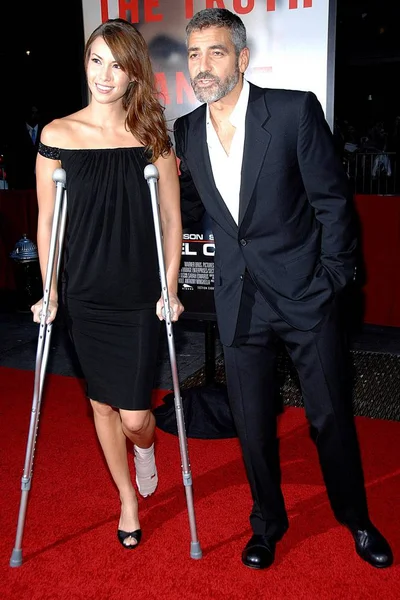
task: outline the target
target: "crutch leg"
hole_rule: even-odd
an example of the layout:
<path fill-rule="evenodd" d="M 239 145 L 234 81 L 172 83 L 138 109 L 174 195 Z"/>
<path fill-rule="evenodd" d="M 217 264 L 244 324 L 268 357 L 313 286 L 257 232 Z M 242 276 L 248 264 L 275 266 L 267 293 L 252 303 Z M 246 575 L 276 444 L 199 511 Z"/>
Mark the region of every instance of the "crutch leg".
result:
<path fill-rule="evenodd" d="M 175 409 L 182 466 L 183 481 L 186 497 L 191 537 L 190 556 L 194 559 L 199 559 L 203 556 L 197 534 L 193 497 L 192 476 L 190 467 L 185 426 L 181 402 L 181 398 L 174 341 L 166 274 L 163 249 L 158 196 L 158 186 L 157 182 L 159 177 L 158 168 L 154 165 L 147 165 L 144 171 L 144 176 L 149 186 L 152 206 L 161 283 L 167 337 L 173 384 Z"/>
<path fill-rule="evenodd" d="M 23 473 L 21 481 L 21 495 L 15 543 L 10 560 L 10 567 L 19 567 L 22 563 L 22 543 L 29 492 L 31 487 L 33 463 L 38 427 L 41 403 L 52 329 L 52 324 L 46 324 L 55 259 L 57 254 L 56 276 L 58 280 L 66 222 L 67 205 L 65 188 L 66 176 L 64 169 L 56 169 L 53 174 L 53 180 L 56 184 L 56 195 L 47 267 L 43 295 L 42 309 L 40 319 L 35 368 L 34 388 L 29 431 Z"/>

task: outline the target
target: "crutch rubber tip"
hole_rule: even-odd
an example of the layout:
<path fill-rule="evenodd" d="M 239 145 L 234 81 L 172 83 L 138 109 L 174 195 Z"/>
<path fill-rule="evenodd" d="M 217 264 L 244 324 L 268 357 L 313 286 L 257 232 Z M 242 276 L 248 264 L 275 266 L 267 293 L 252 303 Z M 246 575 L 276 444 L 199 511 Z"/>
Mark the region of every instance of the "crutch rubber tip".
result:
<path fill-rule="evenodd" d="M 53 173 L 52 178 L 55 183 L 62 183 L 64 186 L 66 183 L 66 172 L 65 170 L 61 168 L 57 168 Z"/>
<path fill-rule="evenodd" d="M 190 553 L 191 558 L 194 559 L 201 559 L 202 557 L 202 551 L 199 542 L 191 542 Z"/>
<path fill-rule="evenodd" d="M 11 556 L 10 561 L 10 567 L 18 567 L 22 565 L 22 549 L 14 549 Z"/>

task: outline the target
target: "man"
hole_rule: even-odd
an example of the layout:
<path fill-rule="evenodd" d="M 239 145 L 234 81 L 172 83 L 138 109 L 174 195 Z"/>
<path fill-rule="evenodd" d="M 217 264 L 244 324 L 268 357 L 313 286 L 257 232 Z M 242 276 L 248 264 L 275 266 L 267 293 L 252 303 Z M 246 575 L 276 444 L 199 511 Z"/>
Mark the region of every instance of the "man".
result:
<path fill-rule="evenodd" d="M 7 125 L 7 137 L 9 172 L 9 185 L 11 189 L 35 189 L 36 185 L 35 167 L 38 147 L 41 133 L 44 125 L 38 108 L 35 106 L 28 105 L 21 115 L 16 115 L 15 119 L 10 118 L 10 125 Z"/>
<path fill-rule="evenodd" d="M 356 240 L 353 233 L 351 209 L 344 172 L 334 149 L 332 136 L 318 101 L 312 92 L 263 89 L 248 83 L 243 76 L 249 61 L 244 24 L 238 17 L 226 9 L 206 9 L 196 14 L 187 25 L 188 63 L 192 86 L 201 106 L 176 121 L 175 130 L 176 151 L 180 160 L 183 225 L 199 220 L 205 209 L 210 216 L 216 243 L 215 266 L 215 301 L 220 336 L 224 349 L 226 377 L 232 412 L 240 440 L 254 503 L 250 518 L 253 534 L 242 553 L 242 561 L 248 567 L 260 569 L 273 564 L 276 544 L 289 527 L 279 480 L 279 460 L 274 397 L 276 340 L 283 341 L 298 372 L 307 416 L 315 439 L 329 499 L 335 516 L 352 533 L 357 553 L 374 567 L 387 567 L 394 561 L 389 545 L 369 519 L 358 445 L 345 373 L 345 354 L 337 316 L 337 297 L 355 275 Z"/>

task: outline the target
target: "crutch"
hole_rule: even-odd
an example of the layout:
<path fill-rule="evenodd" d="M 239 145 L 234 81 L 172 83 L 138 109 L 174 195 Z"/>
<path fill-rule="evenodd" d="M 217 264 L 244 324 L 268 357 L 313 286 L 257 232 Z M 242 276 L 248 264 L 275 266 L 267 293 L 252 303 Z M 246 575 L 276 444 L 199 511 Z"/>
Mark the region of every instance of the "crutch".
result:
<path fill-rule="evenodd" d="M 192 477 L 189 460 L 187 444 L 187 440 L 182 409 L 175 348 L 167 283 L 162 240 L 162 233 L 160 221 L 158 190 L 158 186 L 157 182 L 159 177 L 158 169 L 154 164 L 148 164 L 144 170 L 144 176 L 149 186 L 150 191 L 154 224 L 161 283 L 167 337 L 173 384 L 175 409 L 182 466 L 183 483 L 185 489 L 191 537 L 190 554 L 191 558 L 196 559 L 202 558 L 202 551 L 197 536 L 197 532 L 193 498 Z"/>
<path fill-rule="evenodd" d="M 52 227 L 47 268 L 44 285 L 42 310 L 40 314 L 40 320 L 36 358 L 33 398 L 30 423 L 24 467 L 21 482 L 21 497 L 15 543 L 10 560 L 10 567 L 17 567 L 22 565 L 22 542 L 29 492 L 31 487 L 33 463 L 38 428 L 41 402 L 52 331 L 52 323 L 46 324 L 56 252 L 57 241 L 58 239 L 58 253 L 56 269 L 56 275 L 58 280 L 66 222 L 67 206 L 66 189 L 66 174 L 63 169 L 59 168 L 53 172 L 53 180 L 56 184 L 56 194 Z"/>

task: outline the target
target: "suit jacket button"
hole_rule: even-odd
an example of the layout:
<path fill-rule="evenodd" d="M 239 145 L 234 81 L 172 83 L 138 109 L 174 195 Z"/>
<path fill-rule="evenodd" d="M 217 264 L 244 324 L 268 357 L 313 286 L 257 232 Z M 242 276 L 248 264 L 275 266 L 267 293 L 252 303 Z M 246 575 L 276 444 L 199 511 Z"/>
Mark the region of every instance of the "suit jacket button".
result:
<path fill-rule="evenodd" d="M 243 246 L 246 246 L 247 244 L 247 240 L 243 238 L 243 239 L 240 240 L 240 244 Z"/>
<path fill-rule="evenodd" d="M 243 281 L 244 277 L 243 275 L 240 275 L 240 280 Z"/>

